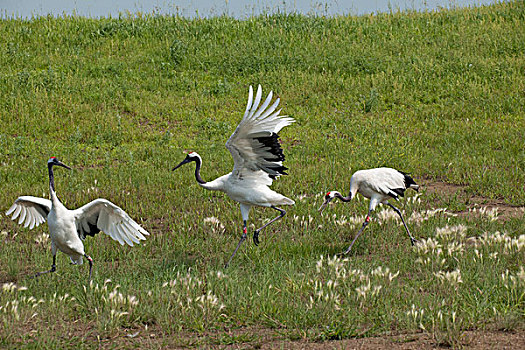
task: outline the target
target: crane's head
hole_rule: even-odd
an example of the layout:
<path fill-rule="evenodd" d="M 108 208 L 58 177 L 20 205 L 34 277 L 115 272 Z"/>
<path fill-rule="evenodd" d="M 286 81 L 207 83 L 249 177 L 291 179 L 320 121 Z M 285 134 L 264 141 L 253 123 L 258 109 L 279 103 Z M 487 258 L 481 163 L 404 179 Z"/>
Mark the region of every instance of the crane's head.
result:
<path fill-rule="evenodd" d="M 197 162 L 201 161 L 201 159 L 200 155 L 196 152 L 189 152 L 184 160 L 172 169 L 172 170 L 176 170 L 177 169 L 183 165 L 193 161 Z"/>
<path fill-rule="evenodd" d="M 55 157 L 50 157 L 48 161 L 48 167 L 56 166 L 60 166 L 65 168 L 71 170 L 71 168 L 60 161 Z"/>
<path fill-rule="evenodd" d="M 329 191 L 331 192 L 327 192 L 327 193 L 324 197 L 324 202 L 318 210 L 321 212 L 322 212 L 329 202 L 330 203 L 335 197 L 335 193 L 336 195 L 337 191 Z"/>

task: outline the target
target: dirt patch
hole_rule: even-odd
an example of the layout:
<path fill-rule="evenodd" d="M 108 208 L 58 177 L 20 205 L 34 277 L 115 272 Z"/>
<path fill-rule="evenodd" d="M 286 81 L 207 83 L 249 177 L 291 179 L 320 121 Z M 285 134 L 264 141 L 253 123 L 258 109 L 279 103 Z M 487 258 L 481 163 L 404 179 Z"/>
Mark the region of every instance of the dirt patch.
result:
<path fill-rule="evenodd" d="M 275 342 L 264 344 L 260 349 L 357 349 L 386 349 L 395 350 L 426 349 L 447 348 L 446 346 L 440 347 L 428 334 L 410 334 L 412 335 L 389 336 L 354 339 L 350 339 L 317 343 L 296 341 L 298 342 Z M 462 339 L 461 344 L 463 348 L 472 349 L 521 349 L 525 348 L 525 333 L 492 332 L 470 331 L 465 333 Z"/>
<path fill-rule="evenodd" d="M 151 329 L 147 331 L 133 332 L 109 338 L 104 339 L 98 344 L 103 348 L 113 348 L 117 347 L 128 348 L 152 348 L 163 347 L 176 349 L 191 348 L 224 349 L 230 350 L 237 349 L 288 349 L 292 350 L 337 349 L 384 349 L 395 350 L 440 349 L 450 348 L 450 346 L 437 344 L 436 340 L 428 333 L 418 333 L 395 335 L 386 335 L 377 337 L 355 338 L 315 342 L 307 340 L 291 340 L 276 330 L 254 327 L 227 332 L 203 334 L 181 334 L 174 336 L 164 335 L 158 330 Z M 465 349 L 525 349 L 525 331 L 508 332 L 500 331 L 467 331 L 460 337 L 458 346 Z"/>
<path fill-rule="evenodd" d="M 466 210 L 452 212 L 461 216 L 474 215 L 482 210 L 497 210 L 497 219 L 505 221 L 514 218 L 520 218 L 524 216 L 525 212 L 525 206 L 514 206 L 504 202 L 503 200 L 493 199 L 475 195 L 469 195 L 466 190 L 466 186 L 451 184 L 443 182 L 437 182 L 429 180 L 420 180 L 421 189 L 426 192 L 427 195 L 441 197 L 445 202 L 455 197 L 460 201 L 466 205 Z"/>
<path fill-rule="evenodd" d="M 437 343 L 430 333 L 422 332 L 398 334 L 386 334 L 381 336 L 322 341 L 318 342 L 306 339 L 291 340 L 290 336 L 294 337 L 305 333 L 282 328 L 272 328 L 253 326 L 230 329 L 219 329 L 200 332 L 182 332 L 167 333 L 158 325 L 128 329 L 121 329 L 115 332 L 99 332 L 94 321 L 78 320 L 67 323 L 54 322 L 49 324 L 36 321 L 32 318 L 28 323 L 10 330 L 12 334 L 25 335 L 6 338 L 7 344 L 18 348 L 28 341 L 38 343 L 50 340 L 49 336 L 54 335 L 54 339 L 60 348 L 73 348 L 80 345 L 80 334 L 82 345 L 97 345 L 99 349 L 141 349 L 185 349 L 194 348 L 217 349 L 287 349 L 294 350 L 303 349 L 307 350 L 348 349 L 384 349 L 395 350 L 430 349 L 450 349 L 451 347 Z M 525 349 L 525 329 L 519 328 L 513 331 L 504 331 L 492 329 L 493 330 L 475 330 L 463 332 L 456 345 L 461 348 L 474 350 L 485 349 Z M 6 334 L 0 330 L 0 338 Z"/>

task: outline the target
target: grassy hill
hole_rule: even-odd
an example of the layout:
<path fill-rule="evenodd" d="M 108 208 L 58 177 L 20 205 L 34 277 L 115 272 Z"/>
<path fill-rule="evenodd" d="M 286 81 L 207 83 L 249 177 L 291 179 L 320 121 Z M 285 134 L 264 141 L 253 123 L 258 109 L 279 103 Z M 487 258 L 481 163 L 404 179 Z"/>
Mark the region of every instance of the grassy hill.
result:
<path fill-rule="evenodd" d="M 76 347 L 77 341 L 89 348 L 92 340 L 139 332 L 141 337 L 152 329 L 171 345 L 261 343 L 258 329 L 290 339 L 321 340 L 420 331 L 430 333 L 435 341 L 458 345 L 464 330 L 491 327 L 522 331 L 524 323 L 523 214 L 499 219 L 482 204 L 525 205 L 525 2 L 513 1 L 479 8 L 329 18 L 282 14 L 237 20 L 231 18 L 193 19 L 149 15 L 108 19 L 38 17 L 31 20 L 0 20 L 0 146 L 4 155 L 0 167 L 0 208 L 5 211 L 19 195 L 48 196 L 46 160 L 55 155 L 76 170 L 56 170 L 57 193 L 70 209 L 102 196 L 120 205 L 153 234 L 144 245 L 127 250 L 103 234 L 86 241 L 86 250 L 95 260 L 94 283 L 86 288 L 87 267 L 69 266 L 65 255 L 58 255 L 58 273 L 30 280 L 31 273 L 47 269 L 52 262 L 45 224 L 30 232 L 3 216 L 1 220 L 0 281 L 29 288 L 19 291 L 0 290 L 0 345 L 16 347 L 31 339 L 62 347 Z M 285 219 L 261 234 L 262 246 L 245 245 L 228 270 L 221 269 L 243 229 L 238 205 L 220 193 L 207 192 L 196 185 L 191 168 L 169 171 L 184 158 L 183 150 L 196 150 L 204 157 L 203 176 L 207 181 L 231 171 L 233 163 L 224 143 L 243 116 L 249 85 L 260 85 L 280 96 L 283 112 L 298 121 L 280 133 L 290 175 L 275 182 L 273 188 L 297 201 Z M 399 223 L 384 210 L 361 237 L 347 261 L 330 257 L 347 247 L 368 207 L 364 200 L 330 207 L 322 217 L 316 211 L 326 190 L 346 192 L 352 171 L 383 165 L 410 172 L 419 183 L 459 185 L 455 193 L 423 192 L 400 203 L 417 238 L 436 240 L 421 248 L 412 248 Z M 250 221 L 257 227 L 275 213 L 255 208 Z M 217 216 L 225 228 L 210 227 L 203 218 Z M 123 299 L 108 296 L 118 283 Z M 482 205 L 473 208 L 473 197 Z M 241 334 L 230 331 L 249 329 Z"/>

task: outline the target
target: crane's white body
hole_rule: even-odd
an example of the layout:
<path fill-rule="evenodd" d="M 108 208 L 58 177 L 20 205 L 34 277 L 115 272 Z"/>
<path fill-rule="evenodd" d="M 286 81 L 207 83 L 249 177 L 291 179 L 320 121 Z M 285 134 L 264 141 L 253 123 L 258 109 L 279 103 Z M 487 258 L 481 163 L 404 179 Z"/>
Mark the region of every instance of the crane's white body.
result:
<path fill-rule="evenodd" d="M 113 203 L 104 199 L 97 199 L 75 210 L 69 210 L 61 203 L 55 192 L 52 171 L 50 167 L 50 199 L 28 196 L 20 196 L 6 213 L 7 216 L 12 215 L 12 221 L 18 218 L 18 223 L 33 229 L 47 220 L 51 242 L 51 249 L 54 257 L 58 250 L 68 255 L 74 264 L 82 264 L 85 254 L 83 240 L 86 235 L 94 235 L 100 231 L 104 232 L 122 245 L 126 243 L 131 246 L 145 239 L 145 235 L 150 234 L 139 225 L 124 211 Z"/>
<path fill-rule="evenodd" d="M 379 203 L 386 204 L 388 200 L 393 198 L 397 200 L 400 194 L 400 190 L 404 191 L 407 187 L 405 180 L 405 175 L 397 170 L 390 168 L 384 167 L 380 168 L 369 169 L 356 171 L 352 176 L 350 180 L 350 192 L 352 198 L 358 193 L 370 199 L 369 210 L 374 210 Z M 417 190 L 419 186 L 411 184 L 407 188 L 412 188 Z"/>
<path fill-rule="evenodd" d="M 224 175 L 210 182 L 200 185 L 204 188 L 211 190 L 221 191 L 227 194 L 231 199 L 240 203 L 242 216 L 243 220 L 248 220 L 248 214 L 250 206 L 256 206 L 267 207 L 285 205 L 293 205 L 294 201 L 274 191 L 268 187 L 272 184 L 272 180 L 268 176 L 268 174 L 262 171 L 250 173 L 240 178 L 232 173 Z"/>
<path fill-rule="evenodd" d="M 57 249 L 69 256 L 72 262 L 79 265 L 83 264 L 83 257 L 85 254 L 83 243 L 76 231 L 76 222 L 74 214 L 61 203 L 55 195 L 52 195 L 52 206 L 47 218 L 48 225 L 51 242 L 52 255 L 56 255 Z"/>

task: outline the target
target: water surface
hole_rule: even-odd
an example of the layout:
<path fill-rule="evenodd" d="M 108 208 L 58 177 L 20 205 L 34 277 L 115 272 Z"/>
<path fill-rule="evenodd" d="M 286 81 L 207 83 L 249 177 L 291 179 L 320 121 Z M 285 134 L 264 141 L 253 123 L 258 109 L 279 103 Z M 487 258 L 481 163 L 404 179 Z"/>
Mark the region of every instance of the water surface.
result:
<path fill-rule="evenodd" d="M 87 17 L 117 17 L 121 14 L 132 13 L 178 14 L 187 17 L 208 17 L 226 14 L 236 18 L 244 18 L 255 15 L 280 12 L 330 16 L 351 14 L 355 15 L 402 10 L 414 10 L 421 11 L 455 7 L 477 6 L 481 4 L 489 4 L 497 1 L 491 0 L 368 0 L 327 0 L 323 1 L 307 0 L 184 0 L 177 1 L 155 0 L 55 0 L 0 0 L 0 13 L 2 18 L 30 18 L 34 16 L 44 16 L 49 15 L 58 16 L 74 14 Z"/>

